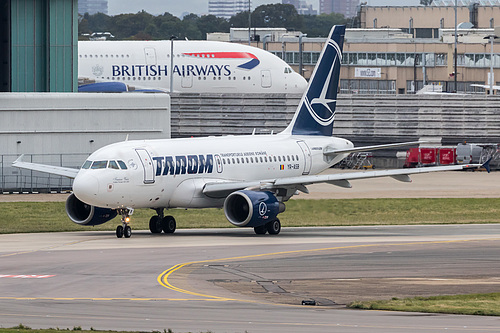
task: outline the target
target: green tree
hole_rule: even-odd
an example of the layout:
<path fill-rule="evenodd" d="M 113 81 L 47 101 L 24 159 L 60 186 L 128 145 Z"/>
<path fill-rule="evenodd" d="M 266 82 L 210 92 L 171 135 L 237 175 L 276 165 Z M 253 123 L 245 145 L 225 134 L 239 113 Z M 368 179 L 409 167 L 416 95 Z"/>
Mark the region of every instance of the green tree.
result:
<path fill-rule="evenodd" d="M 110 31 L 112 17 L 102 13 L 98 13 L 91 15 L 87 13 L 85 13 L 83 19 L 87 21 L 88 27 L 88 33 L 99 32 L 103 32 Z"/>
<path fill-rule="evenodd" d="M 293 5 L 285 4 L 272 4 L 270 5 L 261 5 L 255 9 L 252 15 L 252 26 L 259 27 L 271 27 L 275 28 L 279 27 L 283 27 L 290 30 L 299 30 L 302 26 L 302 18 L 297 12 Z"/>
<path fill-rule="evenodd" d="M 154 16 L 144 11 L 142 11 L 136 14 L 122 14 L 112 17 L 113 35 L 119 39 L 123 39 L 130 38 L 144 31 L 154 19 Z"/>
<path fill-rule="evenodd" d="M 241 28 L 248 27 L 249 16 L 249 12 L 247 11 L 243 11 L 245 12 L 240 12 L 233 16 L 229 19 L 229 26 L 235 28 Z M 225 32 L 229 32 L 229 28 L 228 30 Z M 252 26 L 253 24 L 253 19 L 252 21 Z"/>
<path fill-rule="evenodd" d="M 198 28 L 202 35 L 202 39 L 206 39 L 206 34 L 216 32 L 229 32 L 229 23 L 226 19 L 217 17 L 213 15 L 207 15 L 200 17 L 197 23 Z"/>
<path fill-rule="evenodd" d="M 303 24 L 300 30 L 308 35 L 308 37 L 326 37 L 333 25 L 343 24 L 347 23 L 345 18 L 342 14 L 334 13 L 329 14 L 323 14 L 315 16 L 313 15 L 306 15 L 302 16 Z"/>

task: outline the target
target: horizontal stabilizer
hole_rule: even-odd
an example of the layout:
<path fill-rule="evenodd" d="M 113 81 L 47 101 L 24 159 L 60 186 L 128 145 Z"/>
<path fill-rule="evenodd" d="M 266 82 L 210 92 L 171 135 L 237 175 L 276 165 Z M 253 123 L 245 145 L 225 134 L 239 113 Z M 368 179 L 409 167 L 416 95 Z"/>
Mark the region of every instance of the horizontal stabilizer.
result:
<path fill-rule="evenodd" d="M 79 171 L 79 169 L 68 168 L 48 165 L 26 162 L 22 161 L 23 155 L 21 155 L 17 160 L 12 163 L 12 166 L 18 168 L 47 173 L 66 177 L 71 178 L 75 178 Z"/>
<path fill-rule="evenodd" d="M 356 147 L 345 149 L 335 149 L 330 147 L 326 147 L 324 151 L 324 155 L 331 155 L 348 153 L 357 152 L 361 152 L 377 150 L 390 148 L 401 147 L 405 146 L 418 145 L 427 142 L 425 141 L 415 141 L 411 142 L 407 142 L 390 144 L 380 145 L 367 146 L 361 147 Z"/>
<path fill-rule="evenodd" d="M 401 182 L 412 182 L 411 178 L 407 175 L 406 174 L 404 175 L 396 175 L 390 176 L 394 179 Z"/>

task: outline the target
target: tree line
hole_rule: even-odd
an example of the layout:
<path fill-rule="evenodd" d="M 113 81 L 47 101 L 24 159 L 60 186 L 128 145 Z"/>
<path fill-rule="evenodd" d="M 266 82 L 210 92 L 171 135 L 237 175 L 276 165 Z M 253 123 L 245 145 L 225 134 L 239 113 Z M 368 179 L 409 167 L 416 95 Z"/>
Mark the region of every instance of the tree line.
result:
<path fill-rule="evenodd" d="M 111 16 L 101 13 L 91 15 L 87 13 L 79 16 L 79 34 L 98 32 L 109 32 L 114 35 L 116 40 L 156 40 L 169 39 L 174 36 L 180 39 L 205 40 L 207 33 L 218 32 L 224 32 L 229 33 L 231 27 L 238 28 L 244 28 L 248 27 L 249 16 L 248 11 L 239 13 L 228 20 L 211 15 L 199 16 L 195 14 L 189 14 L 180 19 L 167 12 L 163 14 L 155 16 L 143 11 L 133 14 L 123 14 Z M 293 31 L 301 31 L 311 37 L 326 37 L 332 26 L 336 24 L 344 24 L 349 23 L 342 14 L 299 15 L 293 5 L 276 4 L 258 6 L 251 14 L 251 27 L 257 28 L 278 27 Z"/>

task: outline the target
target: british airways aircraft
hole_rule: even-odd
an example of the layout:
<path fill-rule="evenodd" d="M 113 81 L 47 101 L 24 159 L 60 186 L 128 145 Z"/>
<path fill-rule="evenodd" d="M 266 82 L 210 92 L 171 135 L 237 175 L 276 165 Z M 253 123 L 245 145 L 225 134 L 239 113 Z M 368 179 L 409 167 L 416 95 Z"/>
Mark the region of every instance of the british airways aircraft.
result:
<path fill-rule="evenodd" d="M 165 209 L 223 207 L 227 220 L 237 227 L 252 227 L 257 234 L 279 234 L 282 226 L 277 215 L 285 210 L 285 202 L 299 192 L 309 193 L 306 185 L 323 182 L 342 187 L 351 187 L 349 180 L 389 176 L 399 181 L 410 182 L 409 174 L 462 169 L 481 166 L 477 164 L 405 169 L 368 171 L 318 175 L 324 171 L 344 159 L 349 153 L 415 144 L 411 142 L 363 147 L 354 147 L 350 141 L 332 136 L 345 26 L 334 26 L 323 49 L 306 91 L 289 126 L 282 133 L 267 135 L 258 135 L 130 141 L 119 142 L 102 148 L 91 154 L 80 170 L 22 162 L 22 157 L 12 164 L 16 167 L 51 173 L 74 178 L 73 191 L 66 203 L 67 214 L 73 222 L 83 225 L 95 225 L 105 223 L 120 214 L 122 223 L 116 229 L 117 237 L 131 237 L 130 217 L 136 208 L 151 208 L 157 212 L 150 220 L 149 226 L 151 233 L 173 233 L 177 227 L 174 217 L 164 214 Z"/>
<path fill-rule="evenodd" d="M 181 41 L 173 41 L 173 60 L 171 41 L 79 41 L 78 46 L 78 72 L 80 92 L 93 92 L 106 91 L 119 92 L 133 90 L 151 90 L 170 91 L 170 76 L 172 72 L 174 92 L 215 93 L 245 92 L 250 93 L 303 93 L 307 86 L 306 80 L 292 69 L 287 63 L 269 52 L 254 47 L 233 43 L 210 41 Z"/>

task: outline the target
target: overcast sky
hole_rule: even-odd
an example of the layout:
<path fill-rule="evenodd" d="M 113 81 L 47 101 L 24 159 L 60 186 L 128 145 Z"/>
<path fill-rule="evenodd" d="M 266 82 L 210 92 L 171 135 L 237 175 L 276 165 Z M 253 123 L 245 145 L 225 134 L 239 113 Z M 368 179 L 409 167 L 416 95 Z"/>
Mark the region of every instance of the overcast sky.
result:
<path fill-rule="evenodd" d="M 109 0 L 108 5 L 108 15 L 116 15 L 122 13 L 135 13 L 144 10 L 154 15 L 161 14 L 168 12 L 176 16 L 181 16 L 184 12 L 193 13 L 200 15 L 208 13 L 208 0 L 135 0 Z M 370 5 L 419 5 L 419 0 L 364 0 Z M 258 6 L 264 4 L 277 3 L 281 3 L 281 0 L 252 0 L 252 10 Z M 319 4 L 319 0 L 305 0 L 310 4 L 312 4 L 314 9 L 318 10 Z"/>

